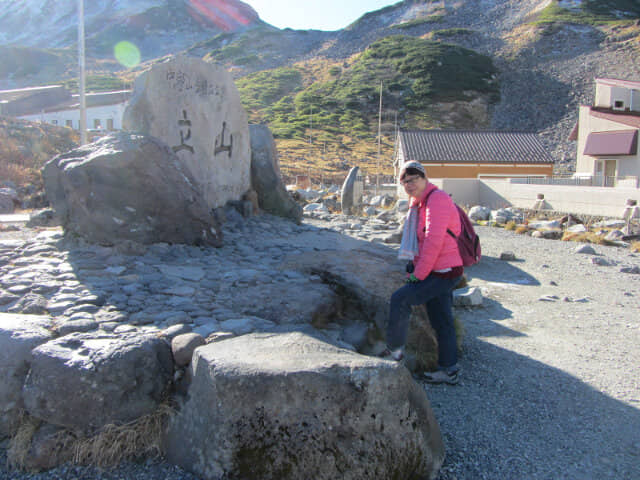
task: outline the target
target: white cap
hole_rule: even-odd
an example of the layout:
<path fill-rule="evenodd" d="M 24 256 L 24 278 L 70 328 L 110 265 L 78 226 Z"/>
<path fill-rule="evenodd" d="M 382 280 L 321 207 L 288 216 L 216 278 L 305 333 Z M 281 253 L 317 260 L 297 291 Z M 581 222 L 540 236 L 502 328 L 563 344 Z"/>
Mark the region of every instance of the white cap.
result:
<path fill-rule="evenodd" d="M 426 172 L 424 168 L 420 162 L 416 161 L 408 161 L 403 164 L 400 171 L 399 177 L 401 178 L 407 169 L 412 168 L 417 170 L 421 172 L 426 175 Z"/>

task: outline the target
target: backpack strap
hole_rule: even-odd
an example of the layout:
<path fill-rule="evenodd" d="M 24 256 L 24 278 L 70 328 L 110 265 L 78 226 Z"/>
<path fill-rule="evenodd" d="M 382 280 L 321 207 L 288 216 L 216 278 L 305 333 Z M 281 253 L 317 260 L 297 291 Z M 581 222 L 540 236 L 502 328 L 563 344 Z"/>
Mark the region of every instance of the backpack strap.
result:
<path fill-rule="evenodd" d="M 425 198 L 424 202 L 426 206 L 429 197 L 430 197 L 433 192 L 440 190 L 436 187 L 429 192 Z M 457 240 L 457 236 L 448 228 L 447 229 L 447 233 L 452 236 L 452 238 Z"/>

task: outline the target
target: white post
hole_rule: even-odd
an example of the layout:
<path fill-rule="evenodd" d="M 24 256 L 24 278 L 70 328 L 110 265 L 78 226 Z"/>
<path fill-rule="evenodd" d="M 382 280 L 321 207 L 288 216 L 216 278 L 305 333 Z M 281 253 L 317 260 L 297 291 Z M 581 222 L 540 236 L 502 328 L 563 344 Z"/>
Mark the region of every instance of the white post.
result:
<path fill-rule="evenodd" d="M 379 193 L 380 183 L 379 179 L 380 175 L 380 166 L 381 158 L 380 160 L 381 150 L 381 122 L 382 100 L 382 90 L 383 84 L 381 80 L 380 87 L 379 109 L 378 136 L 378 140 L 377 165 L 376 188 L 376 195 L 380 194 Z"/>
<path fill-rule="evenodd" d="M 85 85 L 85 67 L 84 18 L 84 5 L 83 0 L 78 0 L 78 13 L 79 17 L 78 38 L 79 68 L 79 87 L 80 113 L 79 126 L 81 138 L 81 144 L 83 145 L 87 143 L 86 110 Z"/>

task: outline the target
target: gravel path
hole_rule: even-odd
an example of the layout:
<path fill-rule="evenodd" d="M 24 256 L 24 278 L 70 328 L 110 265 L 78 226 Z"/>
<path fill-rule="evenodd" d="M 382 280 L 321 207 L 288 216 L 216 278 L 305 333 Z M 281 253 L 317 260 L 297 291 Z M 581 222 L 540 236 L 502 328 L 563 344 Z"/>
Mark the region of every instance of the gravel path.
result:
<path fill-rule="evenodd" d="M 462 359 L 463 374 L 460 386 L 425 386 L 445 438 L 447 456 L 438 480 L 517 479 L 605 479 L 628 480 L 640 478 L 640 275 L 619 271 L 626 267 L 640 267 L 640 255 L 621 248 L 596 246 L 597 256 L 573 253 L 579 244 L 520 236 L 500 229 L 478 227 L 483 246 L 484 260 L 467 271 L 471 285 L 480 287 L 484 295 L 484 306 L 456 311 L 466 329 Z M 140 464 L 128 463 L 109 471 L 67 465 L 41 474 L 23 474 L 6 470 L 5 453 L 0 447 L 0 480 L 50 480 L 54 479 L 141 480 L 198 480 L 193 476 L 163 461 L 150 461 Z M 509 262 L 499 260 L 500 252 L 512 251 L 518 260 Z"/>
<path fill-rule="evenodd" d="M 454 387 L 425 385 L 445 438 L 447 456 L 439 480 L 468 479 L 640 479 L 640 275 L 620 272 L 621 267 L 640 266 L 640 256 L 622 248 L 595 246 L 597 256 L 573 253 L 578 244 L 520 236 L 503 230 L 478 227 L 485 256 L 480 264 L 467 270 L 472 285 L 479 286 L 484 294 L 484 307 L 458 312 L 466 327 L 461 385 Z M 519 261 L 505 262 L 497 259 L 503 251 L 512 251 Z M 594 265 L 592 258 L 608 261 L 609 266 Z"/>

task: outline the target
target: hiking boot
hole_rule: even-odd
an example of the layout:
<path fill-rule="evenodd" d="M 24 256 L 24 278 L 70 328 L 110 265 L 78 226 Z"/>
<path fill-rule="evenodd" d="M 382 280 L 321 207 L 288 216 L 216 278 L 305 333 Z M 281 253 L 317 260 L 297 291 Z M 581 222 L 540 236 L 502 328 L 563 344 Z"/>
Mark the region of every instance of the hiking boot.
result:
<path fill-rule="evenodd" d="M 387 360 L 392 360 L 397 362 L 401 362 L 404 357 L 403 350 L 399 349 L 392 351 L 386 347 L 382 352 L 378 354 L 378 357 Z"/>
<path fill-rule="evenodd" d="M 453 372 L 449 372 L 442 370 L 438 370 L 434 372 L 424 372 L 425 380 L 429 383 L 436 384 L 447 383 L 445 384 L 456 385 L 459 381 L 459 370 Z"/>

